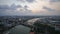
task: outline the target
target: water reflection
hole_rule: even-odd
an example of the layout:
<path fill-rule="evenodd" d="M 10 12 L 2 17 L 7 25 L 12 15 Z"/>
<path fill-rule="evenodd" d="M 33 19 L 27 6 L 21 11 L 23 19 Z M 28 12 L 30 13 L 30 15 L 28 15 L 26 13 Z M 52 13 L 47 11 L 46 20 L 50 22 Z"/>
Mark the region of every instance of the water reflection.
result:
<path fill-rule="evenodd" d="M 17 26 L 13 28 L 8 31 L 9 33 L 10 34 L 29 34 L 30 30 L 30 28 L 20 25 Z"/>

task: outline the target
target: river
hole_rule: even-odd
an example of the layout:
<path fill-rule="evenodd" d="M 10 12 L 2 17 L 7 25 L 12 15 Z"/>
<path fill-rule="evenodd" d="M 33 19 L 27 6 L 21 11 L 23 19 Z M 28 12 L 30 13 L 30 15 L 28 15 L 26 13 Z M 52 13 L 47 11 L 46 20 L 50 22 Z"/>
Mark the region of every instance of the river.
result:
<path fill-rule="evenodd" d="M 29 34 L 30 30 L 30 28 L 22 25 L 17 25 L 19 26 L 16 26 L 8 31 L 6 34 Z"/>

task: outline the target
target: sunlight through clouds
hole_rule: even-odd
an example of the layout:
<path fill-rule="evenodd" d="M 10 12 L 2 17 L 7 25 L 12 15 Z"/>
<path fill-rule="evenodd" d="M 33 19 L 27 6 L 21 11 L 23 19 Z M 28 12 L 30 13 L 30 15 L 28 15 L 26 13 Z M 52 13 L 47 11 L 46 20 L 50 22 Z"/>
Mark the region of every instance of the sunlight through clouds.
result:
<path fill-rule="evenodd" d="M 0 14 L 4 13 L 5 10 L 7 12 L 8 11 L 9 15 L 11 13 L 15 14 L 16 15 L 17 14 L 18 15 L 18 13 L 22 15 L 47 15 L 48 14 L 48 15 L 60 15 L 60 0 L 10 0 L 8 1 L 8 0 L 4 0 L 4 1 L 3 0 L 0 0 Z M 8 5 L 7 10 L 5 5 Z M 1 5 L 3 5 L 2 7 Z M 7 3 L 9 3 L 7 4 Z M 2 10 L 1 10 L 2 9 Z M 9 11 L 8 10 L 9 10 Z M 13 12 L 12 11 L 13 11 Z M 10 12 L 10 13 L 9 13 Z"/>

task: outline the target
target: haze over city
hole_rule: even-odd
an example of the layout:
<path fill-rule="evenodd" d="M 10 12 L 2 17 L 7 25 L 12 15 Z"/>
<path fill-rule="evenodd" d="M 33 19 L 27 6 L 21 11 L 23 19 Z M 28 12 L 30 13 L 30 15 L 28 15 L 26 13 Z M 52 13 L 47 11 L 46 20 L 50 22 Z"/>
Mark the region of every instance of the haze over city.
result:
<path fill-rule="evenodd" d="M 60 0 L 0 0 L 0 34 L 60 34 Z"/>

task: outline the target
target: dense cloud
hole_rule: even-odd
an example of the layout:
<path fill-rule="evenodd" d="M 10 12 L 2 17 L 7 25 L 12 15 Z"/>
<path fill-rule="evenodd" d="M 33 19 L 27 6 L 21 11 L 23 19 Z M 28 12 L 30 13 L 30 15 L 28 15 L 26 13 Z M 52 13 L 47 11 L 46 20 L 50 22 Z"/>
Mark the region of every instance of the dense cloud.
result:
<path fill-rule="evenodd" d="M 16 8 L 23 8 L 21 7 L 23 6 L 19 5 L 12 4 L 11 6 L 5 5 L 0 5 L 0 10 L 16 10 Z"/>
<path fill-rule="evenodd" d="M 16 0 L 20 2 L 25 2 L 25 0 Z"/>
<path fill-rule="evenodd" d="M 34 0 L 26 0 L 27 2 L 31 2 L 29 3 L 36 1 Z"/>
<path fill-rule="evenodd" d="M 16 0 L 22 2 L 27 2 L 31 3 L 35 1 L 36 0 Z"/>
<path fill-rule="evenodd" d="M 60 6 L 59 8 L 60 4 L 60 0 L 0 0 L 0 15 L 60 15 Z M 36 2 L 35 3 L 35 1 L 36 1 Z M 13 5 L 13 3 L 14 3 L 14 4 Z"/>
<path fill-rule="evenodd" d="M 10 8 L 9 7 L 8 5 L 0 5 L 0 9 L 2 10 L 2 9 L 6 10 Z"/>
<path fill-rule="evenodd" d="M 50 2 L 60 2 L 60 0 L 50 0 Z"/>
<path fill-rule="evenodd" d="M 60 2 L 60 0 L 42 0 L 40 1 L 44 1 L 55 2 Z"/>
<path fill-rule="evenodd" d="M 17 5 L 13 4 L 11 6 L 5 5 L 0 5 L 0 16 L 3 15 L 26 15 L 31 14 L 31 10 L 26 9 L 29 7 L 26 5 L 23 7 L 21 5 Z"/>
<path fill-rule="evenodd" d="M 44 6 L 43 9 L 46 9 L 48 11 L 55 11 L 57 10 Z"/>

